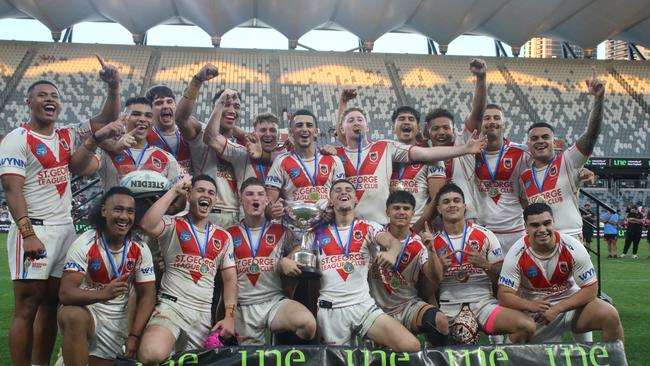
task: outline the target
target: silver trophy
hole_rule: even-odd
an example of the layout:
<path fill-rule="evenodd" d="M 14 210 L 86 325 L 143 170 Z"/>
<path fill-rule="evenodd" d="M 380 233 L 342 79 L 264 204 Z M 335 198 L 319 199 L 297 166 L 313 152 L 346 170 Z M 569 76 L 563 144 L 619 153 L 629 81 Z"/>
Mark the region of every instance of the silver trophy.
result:
<path fill-rule="evenodd" d="M 313 203 L 299 202 L 293 202 L 286 207 L 286 217 L 291 225 L 295 227 L 300 231 L 301 237 L 301 242 L 300 249 L 292 255 L 294 260 L 299 265 L 302 272 L 298 277 L 305 279 L 315 279 L 320 278 L 321 274 L 319 268 L 318 261 L 318 257 L 313 247 L 312 243 L 308 243 L 306 239 L 306 232 L 316 226 L 322 215 L 322 211 L 317 204 Z"/>

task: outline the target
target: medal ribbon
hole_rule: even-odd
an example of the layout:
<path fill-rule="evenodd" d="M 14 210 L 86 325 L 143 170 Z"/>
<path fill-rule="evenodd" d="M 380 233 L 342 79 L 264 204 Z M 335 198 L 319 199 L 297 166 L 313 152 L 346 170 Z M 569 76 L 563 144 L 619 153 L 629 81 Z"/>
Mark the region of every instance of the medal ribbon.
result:
<path fill-rule="evenodd" d="M 492 182 L 496 181 L 499 169 L 505 148 L 505 142 L 502 142 L 502 143 L 497 159 L 497 161 L 494 172 L 491 171 L 490 167 L 486 158 L 486 156 L 485 151 L 481 151 L 481 155 L 491 180 Z"/>
<path fill-rule="evenodd" d="M 149 146 L 150 145 L 146 142 L 143 148 L 139 154 L 137 160 L 133 157 L 132 153 L 130 148 L 127 148 L 126 151 L 129 156 L 134 163 L 135 165 L 135 170 L 139 170 L 139 167 L 141 163 L 145 153 Z"/>
<path fill-rule="evenodd" d="M 402 163 L 397 163 L 399 164 L 398 175 L 398 180 L 401 181 L 405 172 L 407 165 Z"/>
<path fill-rule="evenodd" d="M 316 178 L 318 174 L 318 148 L 316 145 L 314 153 L 314 175 L 312 176 L 309 172 L 305 164 L 297 150 L 294 150 L 294 153 L 297 158 L 297 159 L 308 178 L 312 186 L 316 187 Z"/>
<path fill-rule="evenodd" d="M 464 225 L 463 230 L 463 234 L 461 244 L 460 253 L 455 253 L 455 256 L 459 265 L 462 265 L 462 259 L 464 247 L 466 242 L 466 236 L 468 229 L 466 225 Z M 448 234 L 446 230 L 444 230 L 443 233 L 448 244 L 451 248 L 454 253 L 456 251 L 454 247 L 453 243 Z"/>
<path fill-rule="evenodd" d="M 266 181 L 266 177 L 263 164 L 258 160 L 256 163 L 256 170 L 258 171 L 261 176 L 262 181 L 264 182 Z"/>
<path fill-rule="evenodd" d="M 119 271 L 112 254 L 110 250 L 105 237 L 103 233 L 101 235 L 102 243 L 108 259 L 112 274 L 113 274 L 113 279 L 117 278 L 122 275 L 126 266 L 125 265 L 130 246 L 130 242 L 127 236 L 125 236 L 121 264 Z"/>
<path fill-rule="evenodd" d="M 179 132 L 177 128 L 175 130 L 175 134 L 177 142 L 177 146 L 176 147 L 175 152 L 173 152 L 171 146 L 168 142 L 164 136 L 164 134 L 156 127 L 154 127 L 154 131 L 165 145 L 166 146 L 168 151 L 173 154 L 174 157 L 177 158 L 180 148 L 181 143 L 180 138 Z"/>
<path fill-rule="evenodd" d="M 556 157 L 557 156 L 553 156 L 553 157 L 548 164 L 545 170 L 542 181 L 542 184 L 540 185 L 537 179 L 537 172 L 534 164 L 532 164 L 532 177 L 535 184 L 537 188 L 539 193 L 543 193 L 543 188 L 548 175 L 550 169 Z"/>
<path fill-rule="evenodd" d="M 244 219 L 243 222 L 248 241 L 251 248 L 251 251 L 253 259 L 255 259 L 260 247 L 262 238 L 263 238 L 267 223 L 266 217 L 265 219 L 262 228 L 255 247 L 253 245 L 252 237 L 248 226 Z"/>
<path fill-rule="evenodd" d="M 356 175 L 356 181 L 355 190 L 357 190 L 359 186 L 359 176 L 361 164 L 361 156 L 362 152 L 361 148 L 362 142 L 362 137 L 360 134 L 357 140 L 357 154 Z"/>
<path fill-rule="evenodd" d="M 349 258 L 349 254 L 351 245 L 352 231 L 353 233 L 354 226 L 356 219 L 352 219 L 354 220 L 350 226 L 348 238 L 346 247 L 344 248 L 342 244 L 342 242 L 336 222 L 334 222 L 334 226 L 336 235 L 338 240 L 337 243 L 339 247 L 344 253 L 346 259 Z"/>
<path fill-rule="evenodd" d="M 210 230 L 211 228 L 211 223 L 209 222 L 206 224 L 205 243 L 202 244 L 200 240 L 195 227 L 191 219 L 190 215 L 189 213 L 186 217 L 190 225 L 191 231 L 192 229 L 192 234 L 194 237 L 200 252 L 201 258 L 205 259 L 207 245 L 208 243 Z"/>
<path fill-rule="evenodd" d="M 403 244 L 402 250 L 401 251 L 398 257 L 395 265 L 392 272 L 397 273 L 399 265 L 400 264 L 404 254 L 407 246 L 410 240 L 410 235 L 411 233 L 409 232 Z"/>

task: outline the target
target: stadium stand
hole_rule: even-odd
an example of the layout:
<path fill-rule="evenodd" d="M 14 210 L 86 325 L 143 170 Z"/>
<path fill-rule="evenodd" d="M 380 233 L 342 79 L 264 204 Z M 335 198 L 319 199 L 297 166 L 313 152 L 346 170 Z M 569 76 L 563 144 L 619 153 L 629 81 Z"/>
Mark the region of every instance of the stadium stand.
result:
<path fill-rule="evenodd" d="M 5 88 L 12 77 L 16 69 L 27 52 L 28 47 L 26 44 L 14 42 L 5 42 L 0 49 L 0 92 L 4 92 Z"/>

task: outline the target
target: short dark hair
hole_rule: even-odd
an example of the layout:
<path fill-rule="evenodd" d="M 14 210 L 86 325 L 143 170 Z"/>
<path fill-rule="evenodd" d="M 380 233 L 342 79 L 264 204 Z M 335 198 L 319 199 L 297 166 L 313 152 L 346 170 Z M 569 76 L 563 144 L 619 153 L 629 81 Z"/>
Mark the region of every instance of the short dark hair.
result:
<path fill-rule="evenodd" d="M 102 208 L 110 197 L 120 194 L 125 195 L 132 197 L 135 202 L 135 197 L 132 191 L 126 187 L 118 186 L 114 186 L 104 193 L 100 199 L 100 201 L 94 206 L 92 211 L 89 217 L 89 221 L 91 225 L 97 230 L 101 232 L 106 231 L 106 218 L 101 215 Z M 140 221 L 138 216 L 134 221 L 134 224 Z"/>
<path fill-rule="evenodd" d="M 350 185 L 351 186 L 356 189 L 355 185 L 350 182 L 349 180 L 342 178 L 340 179 L 338 179 L 333 182 L 330 189 L 330 197 L 333 190 L 333 189 L 335 185 L 345 183 Z"/>
<path fill-rule="evenodd" d="M 386 201 L 386 205 L 387 209 L 390 205 L 397 203 L 401 203 L 410 205 L 414 209 L 416 205 L 415 197 L 410 193 L 406 191 L 402 190 L 398 190 L 391 193 Z"/>
<path fill-rule="evenodd" d="M 49 85 L 53 87 L 57 90 L 58 93 L 60 93 L 58 86 L 52 82 L 48 80 L 39 80 L 34 82 L 28 87 L 27 92 L 27 94 L 31 94 L 31 93 L 36 86 L 41 85 Z"/>
<path fill-rule="evenodd" d="M 130 97 L 132 98 L 128 98 L 125 102 L 125 107 L 128 107 L 135 104 L 141 104 L 148 105 L 150 108 L 152 105 L 152 101 L 149 99 L 145 97 Z"/>
<path fill-rule="evenodd" d="M 300 116 L 311 116 L 313 119 L 316 127 L 318 127 L 318 120 L 314 113 L 306 109 L 299 109 L 293 113 L 290 123 L 293 124 L 295 117 Z"/>
<path fill-rule="evenodd" d="M 465 202 L 465 197 L 464 193 L 461 188 L 457 185 L 453 183 L 448 183 L 444 185 L 443 185 L 437 193 L 434 201 L 436 206 L 438 206 L 440 202 L 441 197 L 445 194 L 454 192 L 460 194 L 461 197 L 463 201 L 464 204 Z"/>
<path fill-rule="evenodd" d="M 260 179 L 256 177 L 248 177 L 242 184 L 240 188 L 240 194 L 243 193 L 246 188 L 250 186 L 260 186 L 264 188 L 265 187 L 265 183 Z"/>
<path fill-rule="evenodd" d="M 218 90 L 212 98 L 212 106 L 214 106 L 217 100 L 218 100 L 225 90 L 226 89 L 220 89 L 222 90 Z M 236 92 L 236 96 L 241 100 L 241 95 L 237 90 Z"/>
<path fill-rule="evenodd" d="M 451 121 L 453 127 L 454 119 L 454 115 L 448 110 L 444 108 L 437 108 L 427 113 L 425 117 L 425 121 L 427 125 L 434 119 L 441 117 L 449 118 Z"/>
<path fill-rule="evenodd" d="M 210 176 L 206 174 L 200 174 L 193 177 L 192 176 L 191 183 L 192 187 L 194 187 L 197 181 L 207 181 L 211 183 L 217 188 L 217 185 L 214 179 Z"/>
<path fill-rule="evenodd" d="M 392 114 L 391 119 L 394 124 L 396 120 L 400 114 L 412 114 L 415 118 L 418 125 L 420 121 L 420 112 L 415 109 L 415 108 L 408 106 L 401 106 L 394 110 Z"/>
<path fill-rule="evenodd" d="M 265 113 L 261 113 L 257 115 L 255 119 L 253 124 L 253 128 L 254 128 L 259 124 L 263 122 L 269 122 L 274 123 L 279 125 L 279 121 L 278 117 L 274 114 L 269 112 Z"/>
<path fill-rule="evenodd" d="M 490 103 L 486 105 L 485 109 L 495 109 L 501 111 L 503 114 L 503 108 L 499 105 L 494 103 Z"/>
<path fill-rule="evenodd" d="M 527 130 L 527 133 L 529 133 L 532 129 L 537 128 L 549 128 L 554 134 L 555 132 L 553 126 L 545 122 L 535 122 L 537 123 L 533 123 Z"/>
<path fill-rule="evenodd" d="M 553 215 L 552 209 L 547 203 L 541 202 L 537 202 L 529 205 L 523 210 L 524 221 L 527 222 L 527 218 L 531 215 L 537 215 L 541 214 L 545 212 L 549 212 L 552 217 Z"/>
<path fill-rule="evenodd" d="M 153 103 L 156 99 L 165 97 L 169 97 L 175 100 L 176 98 L 174 93 L 170 87 L 163 85 L 155 85 L 150 88 L 146 91 L 145 97 Z"/>

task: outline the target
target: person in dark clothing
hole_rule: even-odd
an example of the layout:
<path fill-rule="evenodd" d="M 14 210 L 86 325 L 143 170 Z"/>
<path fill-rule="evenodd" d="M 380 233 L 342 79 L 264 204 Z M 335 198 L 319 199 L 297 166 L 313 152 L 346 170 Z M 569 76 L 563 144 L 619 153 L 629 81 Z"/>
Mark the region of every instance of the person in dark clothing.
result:
<path fill-rule="evenodd" d="M 637 207 L 631 207 L 626 220 L 627 220 L 625 242 L 623 253 L 620 257 L 625 257 L 628 251 L 631 243 L 633 246 L 633 257 L 634 259 L 638 258 L 637 251 L 638 253 L 638 248 L 641 237 L 644 220 L 643 219 L 643 215 Z"/>
<path fill-rule="evenodd" d="M 582 230 L 583 236 L 583 240 L 585 247 L 590 248 L 591 246 L 593 236 L 594 232 L 594 228 L 589 224 L 594 224 L 595 220 L 595 216 L 590 204 L 586 203 L 584 207 L 581 211 L 581 215 L 584 222 L 583 223 Z"/>

